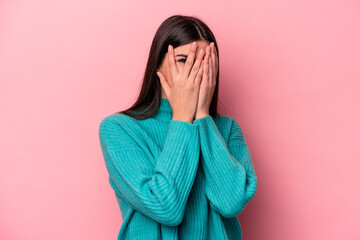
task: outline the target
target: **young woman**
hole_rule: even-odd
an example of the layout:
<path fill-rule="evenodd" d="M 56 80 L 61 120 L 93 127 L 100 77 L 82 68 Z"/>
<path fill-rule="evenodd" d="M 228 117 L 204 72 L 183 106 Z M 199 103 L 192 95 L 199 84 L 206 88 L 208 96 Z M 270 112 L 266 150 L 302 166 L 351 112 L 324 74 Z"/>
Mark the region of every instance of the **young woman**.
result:
<path fill-rule="evenodd" d="M 218 114 L 217 109 L 219 78 L 219 57 L 215 37 L 207 25 L 195 17 L 175 15 L 165 20 L 156 32 L 150 51 L 142 87 L 137 101 L 129 109 L 106 116 L 101 122 L 99 128 L 99 137 L 105 162 L 109 175 L 109 182 L 114 192 L 120 208 L 123 220 L 117 239 L 242 239 L 242 231 L 237 217 L 255 194 L 257 187 L 257 179 L 249 150 L 239 124 L 231 117 Z"/>

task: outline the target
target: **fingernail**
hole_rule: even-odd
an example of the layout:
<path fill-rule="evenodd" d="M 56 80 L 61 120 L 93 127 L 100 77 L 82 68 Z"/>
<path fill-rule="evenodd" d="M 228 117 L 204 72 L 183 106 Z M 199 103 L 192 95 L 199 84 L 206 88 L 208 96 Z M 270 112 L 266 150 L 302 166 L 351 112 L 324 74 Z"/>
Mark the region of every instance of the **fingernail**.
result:
<path fill-rule="evenodd" d="M 195 48 L 197 43 L 195 42 L 192 43 L 192 48 Z"/>

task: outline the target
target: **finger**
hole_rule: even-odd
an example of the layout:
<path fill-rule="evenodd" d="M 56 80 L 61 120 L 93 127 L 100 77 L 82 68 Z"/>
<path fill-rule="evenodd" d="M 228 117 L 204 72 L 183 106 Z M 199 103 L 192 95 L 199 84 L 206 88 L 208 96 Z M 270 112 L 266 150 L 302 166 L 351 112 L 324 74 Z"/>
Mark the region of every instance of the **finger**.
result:
<path fill-rule="evenodd" d="M 202 78 L 204 71 L 204 64 L 205 60 L 202 60 L 201 62 L 199 72 L 198 70 L 197 74 L 195 78 L 195 84 L 200 84 L 202 80 Z"/>
<path fill-rule="evenodd" d="M 171 95 L 170 94 L 171 88 L 166 78 L 161 72 L 157 72 L 157 74 L 160 80 L 160 82 L 163 88 L 166 95 L 167 96 Z"/>
<path fill-rule="evenodd" d="M 203 78 L 207 80 L 208 80 L 209 74 L 209 56 L 208 54 L 205 56 L 204 67 L 204 74 Z M 209 49 L 207 49 L 207 51 L 209 54 Z"/>
<path fill-rule="evenodd" d="M 197 56 L 197 57 L 193 66 L 190 73 L 189 78 L 189 79 L 193 79 L 194 82 L 195 80 L 195 78 L 201 66 L 202 58 L 203 60 L 204 53 L 203 49 L 201 49 Z"/>
<path fill-rule="evenodd" d="M 213 41 L 210 45 L 211 47 L 212 61 L 215 68 L 217 65 L 217 54 L 214 42 Z"/>
<path fill-rule="evenodd" d="M 186 58 L 185 66 L 183 72 L 183 74 L 187 77 L 189 76 L 191 69 L 192 68 L 195 57 L 195 55 L 197 47 L 197 42 L 193 42 L 188 53 L 187 60 Z"/>
<path fill-rule="evenodd" d="M 171 76 L 172 74 L 174 80 L 174 75 L 175 77 L 178 73 L 179 72 L 175 62 L 174 51 L 173 47 L 174 46 L 170 45 L 168 47 L 168 60 Z"/>
<path fill-rule="evenodd" d="M 216 49 L 215 44 L 216 43 L 212 42 L 212 49 L 213 61 L 214 71 L 215 69 L 214 73 L 216 74 L 217 73 L 218 65 L 219 60 L 218 57 Z"/>
<path fill-rule="evenodd" d="M 212 57 L 209 57 L 209 68 L 208 72 L 210 73 L 208 73 L 209 79 L 208 77 L 209 81 L 210 83 L 212 81 L 213 73 L 214 75 L 213 70 L 214 70 L 212 61 Z"/>
<path fill-rule="evenodd" d="M 208 66 L 207 67 L 209 72 L 209 67 L 211 55 L 211 47 L 209 46 L 208 45 L 206 49 L 207 53 L 207 64 Z"/>

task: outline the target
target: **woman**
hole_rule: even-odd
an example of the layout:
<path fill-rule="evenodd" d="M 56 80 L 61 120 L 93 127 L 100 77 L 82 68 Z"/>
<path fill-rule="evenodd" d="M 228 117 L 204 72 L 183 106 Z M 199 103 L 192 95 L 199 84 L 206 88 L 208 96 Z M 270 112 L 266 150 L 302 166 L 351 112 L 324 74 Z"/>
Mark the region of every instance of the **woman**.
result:
<path fill-rule="evenodd" d="M 241 213 L 245 206 L 253 197 L 257 188 L 257 179 L 251 157 L 240 126 L 232 117 L 217 114 L 217 106 L 219 77 L 218 70 L 218 52 L 215 37 L 209 28 L 199 19 L 188 16 L 174 15 L 165 20 L 156 32 L 150 51 L 142 87 L 138 98 L 134 105 L 127 110 L 106 116 L 101 122 L 99 128 L 99 137 L 106 166 L 109 173 L 109 182 L 115 193 L 123 218 L 123 222 L 118 235 L 119 239 L 242 239 L 242 230 L 236 216 Z"/>

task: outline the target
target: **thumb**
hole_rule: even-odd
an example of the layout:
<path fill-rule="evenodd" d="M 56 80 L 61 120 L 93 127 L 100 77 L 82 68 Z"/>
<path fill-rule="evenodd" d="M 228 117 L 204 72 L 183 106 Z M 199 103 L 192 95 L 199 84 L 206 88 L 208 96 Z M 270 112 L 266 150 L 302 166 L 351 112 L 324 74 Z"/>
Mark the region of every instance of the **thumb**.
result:
<path fill-rule="evenodd" d="M 169 96 L 170 94 L 171 88 L 168 82 L 167 81 L 166 77 L 160 72 L 158 70 L 157 74 L 160 80 L 160 82 L 163 88 L 166 95 Z"/>

